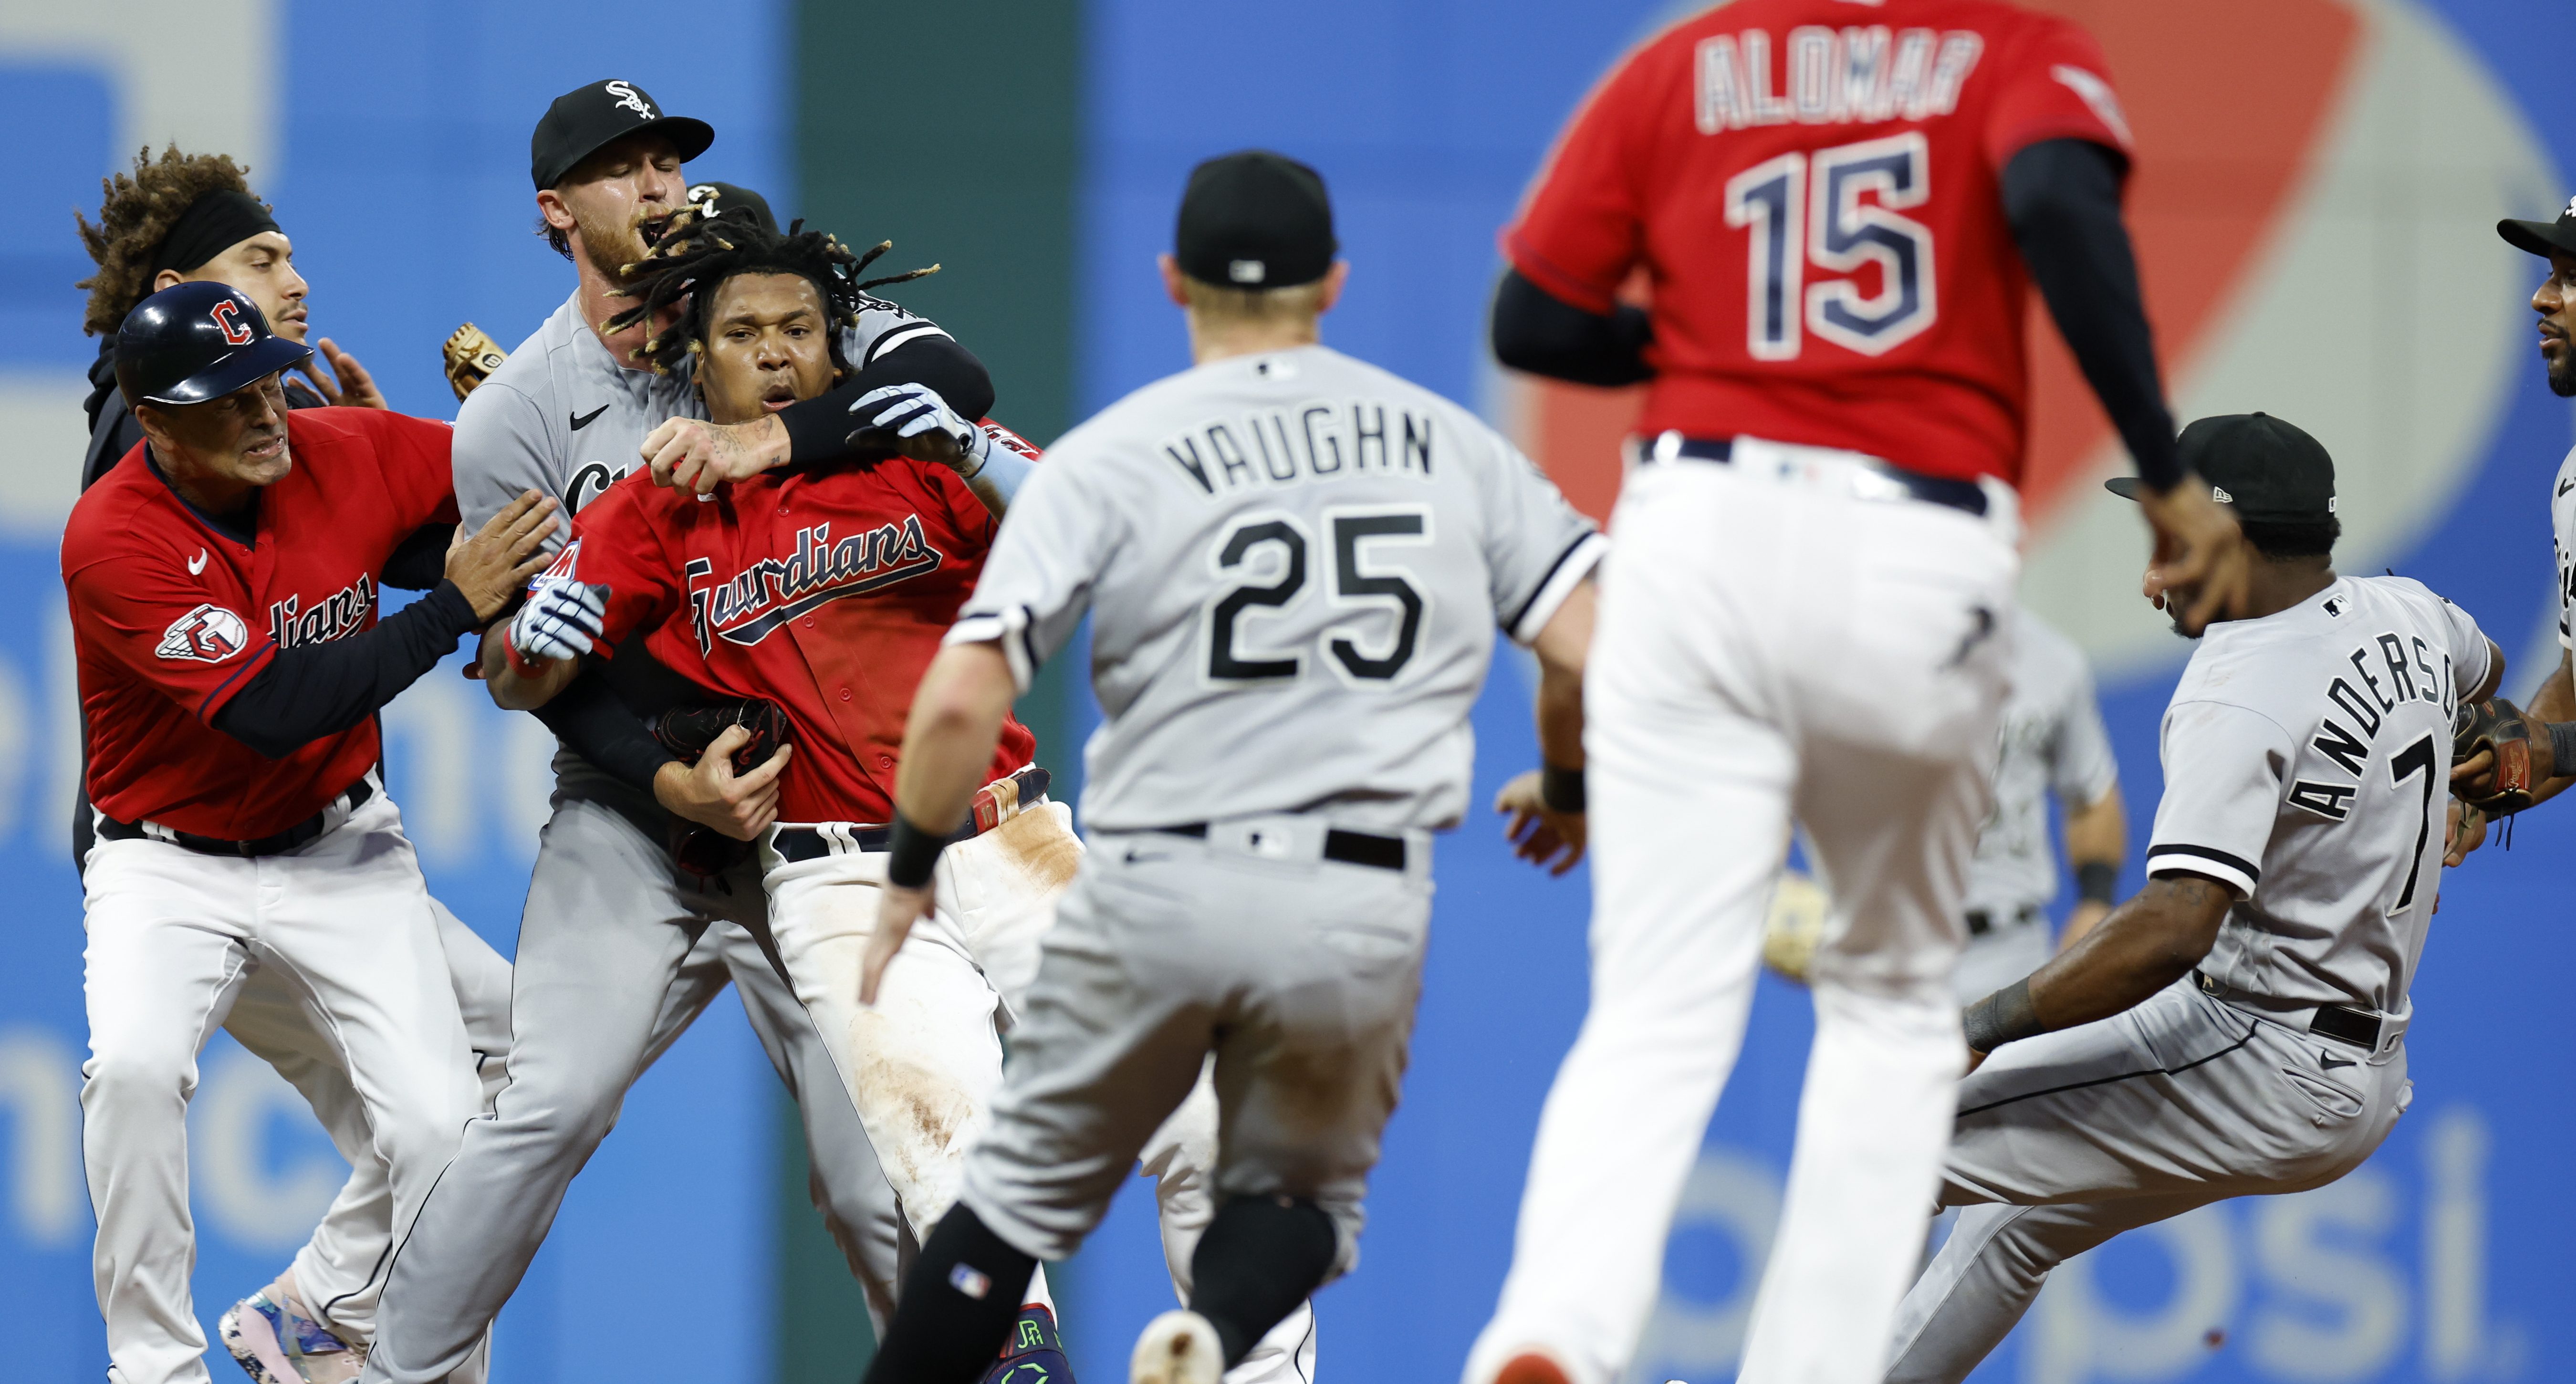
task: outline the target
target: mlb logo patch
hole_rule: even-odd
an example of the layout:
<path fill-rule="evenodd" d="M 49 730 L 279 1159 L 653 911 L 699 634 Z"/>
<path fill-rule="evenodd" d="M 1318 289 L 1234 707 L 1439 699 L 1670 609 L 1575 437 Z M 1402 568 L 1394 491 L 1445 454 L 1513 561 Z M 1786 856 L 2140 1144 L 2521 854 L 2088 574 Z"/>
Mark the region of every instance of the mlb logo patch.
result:
<path fill-rule="evenodd" d="M 246 623 L 239 614 L 207 602 L 199 605 L 167 627 L 155 651 L 157 657 L 168 660 L 219 663 L 241 652 L 247 645 Z"/>

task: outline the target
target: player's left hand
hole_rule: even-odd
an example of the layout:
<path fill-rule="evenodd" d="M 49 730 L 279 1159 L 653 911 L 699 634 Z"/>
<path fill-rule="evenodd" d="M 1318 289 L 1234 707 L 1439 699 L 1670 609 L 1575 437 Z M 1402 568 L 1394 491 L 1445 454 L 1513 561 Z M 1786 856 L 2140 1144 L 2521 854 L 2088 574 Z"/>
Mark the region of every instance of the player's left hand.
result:
<path fill-rule="evenodd" d="M 2447 803 L 2445 846 L 2443 865 L 2455 868 L 2484 843 L 2487 833 L 2487 816 L 2482 810 L 2454 798 Z"/>
<path fill-rule="evenodd" d="M 1542 795 L 1542 770 L 1529 770 L 1509 781 L 1496 796 L 1494 810 L 1509 817 L 1504 834 L 1515 845 L 1514 856 L 1547 869 L 1552 876 L 1563 876 L 1583 859 L 1587 843 L 1587 817 L 1581 813 L 1560 813 L 1547 807 Z"/>
<path fill-rule="evenodd" d="M 2219 505 L 2196 477 L 2188 476 L 2165 493 L 2141 489 L 2138 498 L 2156 541 L 2141 588 L 2153 603 L 2172 612 L 2178 629 L 2197 637 L 2212 621 L 2235 618 L 2246 606 L 2252 581 L 2251 551 L 2233 514 Z M 2172 608 L 2178 601 L 2186 607 L 2176 612 Z"/>
<path fill-rule="evenodd" d="M 308 379 L 327 405 L 388 409 L 389 404 L 369 373 L 353 355 L 341 350 L 330 338 L 321 338 L 315 343 L 316 355 L 308 357 L 294 368 Z M 317 367 L 317 361 L 328 363 L 329 375 Z"/>
<path fill-rule="evenodd" d="M 881 886 L 878 917 L 864 954 L 859 997 L 862 1005 L 874 1006 L 887 968 L 901 947 L 915 921 L 931 911 L 935 900 L 935 885 L 907 889 L 889 884 Z"/>
<path fill-rule="evenodd" d="M 639 449 L 657 485 L 707 494 L 721 483 L 749 478 L 788 460 L 791 445 L 784 426 L 774 414 L 743 424 L 720 425 L 696 419 L 676 418 L 664 421 L 649 434 Z"/>
<path fill-rule="evenodd" d="M 853 450 L 874 451 L 889 450 L 914 459 L 942 465 L 969 479 L 980 471 L 990 452 L 991 440 L 980 428 L 956 414 L 936 391 L 924 384 L 907 383 L 881 387 L 861 397 L 850 406 L 852 417 L 864 420 L 846 440 Z"/>

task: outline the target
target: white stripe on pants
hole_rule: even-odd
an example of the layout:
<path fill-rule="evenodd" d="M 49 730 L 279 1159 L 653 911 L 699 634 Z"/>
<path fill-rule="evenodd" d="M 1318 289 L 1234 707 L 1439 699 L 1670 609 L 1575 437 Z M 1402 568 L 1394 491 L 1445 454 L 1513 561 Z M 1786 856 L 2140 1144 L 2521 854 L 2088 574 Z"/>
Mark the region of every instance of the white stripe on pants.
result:
<path fill-rule="evenodd" d="M 201 1384 L 209 1378 L 188 1284 L 195 1246 L 188 1204 L 185 1111 L 197 1079 L 197 1054 L 257 966 L 299 994 L 351 1082 L 390 1185 L 392 1229 L 399 1236 L 457 1143 L 461 1126 L 477 1107 L 476 1075 L 427 891 L 393 804 L 380 792 L 337 829 L 290 854 L 252 859 L 204 856 L 153 840 L 101 841 L 86 860 L 85 986 L 91 1048 L 82 1095 L 84 1156 L 98 1228 L 93 1267 L 116 1380 L 124 1384 Z"/>
<path fill-rule="evenodd" d="M 1606 1384 L 1626 1368 L 1655 1299 L 1673 1208 L 1743 1038 L 1768 895 L 1795 821 L 1804 827 L 1833 903 L 1814 968 L 1817 1023 L 1782 1223 L 1756 1305 L 1742 1380 L 1862 1384 L 1881 1375 L 1894 1308 L 1917 1262 L 1964 1052 L 1948 987 L 1974 834 L 1984 813 L 2007 665 L 2003 619 L 2016 569 L 2010 496 L 1992 487 L 1988 519 L 1917 501 L 1861 498 L 1847 458 L 1744 441 L 1734 464 L 1664 463 L 1632 472 L 1616 514 L 1586 692 L 1596 902 L 1591 1009 L 1542 1110 L 1509 1278 L 1465 1373 L 1476 1384 L 1526 1348 L 1553 1355 L 1579 1384 Z"/>

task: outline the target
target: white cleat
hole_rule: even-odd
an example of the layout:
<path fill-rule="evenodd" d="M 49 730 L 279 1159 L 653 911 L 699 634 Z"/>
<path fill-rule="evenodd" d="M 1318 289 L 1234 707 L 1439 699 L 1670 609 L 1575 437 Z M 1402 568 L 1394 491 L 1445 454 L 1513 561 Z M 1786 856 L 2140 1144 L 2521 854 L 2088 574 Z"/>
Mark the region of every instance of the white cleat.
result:
<path fill-rule="evenodd" d="M 1130 1384 L 1220 1384 L 1225 1370 L 1221 1345 L 1215 1329 L 1202 1315 L 1179 1309 L 1164 1312 L 1150 1322 L 1140 1335 L 1131 1360 Z"/>

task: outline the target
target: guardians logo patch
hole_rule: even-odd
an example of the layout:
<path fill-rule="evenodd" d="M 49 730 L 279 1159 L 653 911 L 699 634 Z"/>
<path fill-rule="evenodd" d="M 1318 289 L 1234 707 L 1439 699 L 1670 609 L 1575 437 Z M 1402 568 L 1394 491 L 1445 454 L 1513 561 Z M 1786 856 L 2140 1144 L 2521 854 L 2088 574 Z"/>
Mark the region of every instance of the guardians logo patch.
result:
<path fill-rule="evenodd" d="M 876 592 L 939 568 L 945 556 L 929 544 L 917 514 L 835 541 L 826 522 L 796 531 L 794 554 L 786 559 L 765 558 L 717 585 L 699 585 L 714 574 L 712 561 L 700 557 L 686 563 L 693 631 L 703 654 L 717 637 L 742 646 L 755 645 L 781 626 L 829 601 Z"/>

